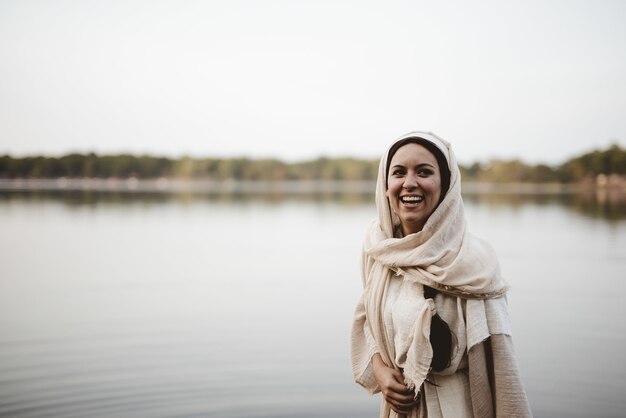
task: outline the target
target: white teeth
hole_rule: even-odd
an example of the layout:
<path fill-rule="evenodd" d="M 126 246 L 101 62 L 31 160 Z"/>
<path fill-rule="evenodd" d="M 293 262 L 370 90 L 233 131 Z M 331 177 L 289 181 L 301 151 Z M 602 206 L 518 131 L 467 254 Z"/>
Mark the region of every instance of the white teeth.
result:
<path fill-rule="evenodd" d="M 405 203 L 418 203 L 424 200 L 422 196 L 403 196 L 402 198 L 401 196 L 401 201 Z"/>

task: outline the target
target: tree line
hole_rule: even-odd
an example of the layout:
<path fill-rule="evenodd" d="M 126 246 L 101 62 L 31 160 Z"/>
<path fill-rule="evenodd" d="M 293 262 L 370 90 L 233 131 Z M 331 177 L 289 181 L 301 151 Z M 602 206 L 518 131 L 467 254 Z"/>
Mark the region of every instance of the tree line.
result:
<path fill-rule="evenodd" d="M 144 179 L 165 177 L 172 178 L 207 179 L 219 181 L 228 180 L 273 181 L 304 180 L 332 180 L 336 181 L 365 180 L 375 180 L 378 168 L 378 160 L 347 158 L 330 158 L 322 157 L 308 161 L 289 163 L 274 159 L 224 158 L 195 158 L 185 157 L 176 159 L 144 155 L 138 156 L 128 154 L 104 155 L 74 153 L 58 157 L 35 156 L 15 158 L 8 155 L 0 156 L 0 178 L 8 179 L 25 178 L 128 178 L 133 177 Z M 550 166 L 544 164 L 530 165 L 518 160 L 497 160 L 460 166 L 463 179 L 467 181 L 494 182 L 498 183 L 517 182 L 543 183 L 548 182 L 571 183 L 593 178 L 600 174 L 611 174 L 626 175 L 626 150 L 615 144 L 606 149 L 592 151 L 570 159 L 563 164 Z"/>

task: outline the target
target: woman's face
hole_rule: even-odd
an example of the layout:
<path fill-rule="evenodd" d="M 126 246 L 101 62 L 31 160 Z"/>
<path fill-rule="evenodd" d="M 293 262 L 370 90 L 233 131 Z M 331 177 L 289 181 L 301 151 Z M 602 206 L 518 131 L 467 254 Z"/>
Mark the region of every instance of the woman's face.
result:
<path fill-rule="evenodd" d="M 440 170 L 435 156 L 423 146 L 415 143 L 409 143 L 399 148 L 393 156 L 390 163 L 387 179 L 387 190 L 386 194 L 393 212 L 399 217 L 404 235 L 421 231 L 428 218 L 436 208 L 439 202 L 441 194 L 441 181 Z"/>

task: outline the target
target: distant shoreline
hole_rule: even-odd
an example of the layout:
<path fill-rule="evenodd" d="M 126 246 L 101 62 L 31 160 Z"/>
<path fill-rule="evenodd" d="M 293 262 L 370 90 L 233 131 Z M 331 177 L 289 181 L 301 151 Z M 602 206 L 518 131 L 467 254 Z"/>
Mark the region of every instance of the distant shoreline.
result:
<path fill-rule="evenodd" d="M 320 158 L 298 162 L 286 162 L 275 159 L 225 158 L 194 158 L 186 157 L 175 159 L 145 155 L 99 155 L 91 154 L 69 154 L 58 157 L 35 156 L 18 158 L 0 154 L 0 179 L 31 179 L 21 187 L 68 188 L 105 190 L 118 189 L 142 190 L 146 188 L 156 192 L 173 188 L 229 189 L 254 184 L 253 188 L 267 184 L 273 190 L 276 184 L 286 184 L 289 191 L 293 182 L 301 181 L 298 187 L 308 184 L 318 184 L 313 188 L 334 189 L 339 182 L 350 182 L 351 187 L 356 183 L 376 180 L 379 168 L 379 161 L 375 159 L 367 160 L 347 157 L 343 158 Z M 519 160 L 492 160 L 482 163 L 476 162 L 470 165 L 459 165 L 462 177 L 467 183 L 520 185 L 512 188 L 523 193 L 530 188 L 533 192 L 566 193 L 582 184 L 583 188 L 626 189 L 626 150 L 614 144 L 607 149 L 592 151 L 570 159 L 559 165 L 527 164 Z M 498 192 L 509 192 L 511 186 L 498 187 Z M 491 186 L 482 186 L 467 189 L 492 190 Z M 124 181 L 128 182 L 127 187 L 120 186 Z M 34 179 L 44 179 L 42 184 Z M 192 181 L 183 186 L 182 181 Z M 50 185 L 46 179 L 54 179 Z M 526 186 L 538 184 L 542 186 Z"/>
<path fill-rule="evenodd" d="M 365 195 L 374 193 L 375 185 L 374 181 L 338 181 L 316 180 L 270 181 L 226 180 L 222 181 L 195 179 L 173 179 L 169 178 L 141 179 L 131 177 L 126 179 L 116 178 L 68 178 L 46 179 L 0 179 L 0 192 L 25 191 L 68 191 L 75 192 L 84 191 L 138 193 L 178 193 L 201 194 L 296 194 L 326 193 L 359 194 Z M 546 194 L 550 195 L 579 194 L 606 190 L 620 194 L 626 194 L 626 188 L 623 184 L 583 183 L 507 183 L 465 182 L 461 186 L 463 194 L 504 194 L 529 195 Z"/>

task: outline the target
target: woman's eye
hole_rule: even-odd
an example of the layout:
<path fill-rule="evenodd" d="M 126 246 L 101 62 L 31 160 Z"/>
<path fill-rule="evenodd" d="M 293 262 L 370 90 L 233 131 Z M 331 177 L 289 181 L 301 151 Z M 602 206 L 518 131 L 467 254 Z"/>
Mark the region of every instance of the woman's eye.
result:
<path fill-rule="evenodd" d="M 417 172 L 418 175 L 427 176 L 432 174 L 432 171 L 428 169 L 421 169 L 417 170 Z"/>

